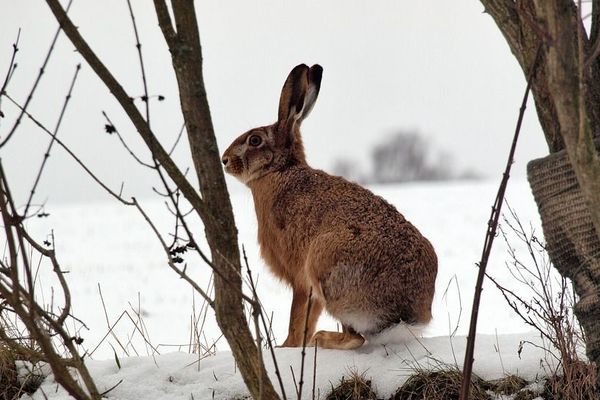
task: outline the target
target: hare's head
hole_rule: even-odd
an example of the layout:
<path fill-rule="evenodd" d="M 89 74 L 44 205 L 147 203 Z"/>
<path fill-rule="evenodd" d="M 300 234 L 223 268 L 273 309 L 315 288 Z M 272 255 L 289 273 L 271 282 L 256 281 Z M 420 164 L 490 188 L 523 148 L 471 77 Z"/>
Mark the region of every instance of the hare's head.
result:
<path fill-rule="evenodd" d="M 224 153 L 222 159 L 226 172 L 246 183 L 272 172 L 281 170 L 290 166 L 305 163 L 305 156 L 299 129 L 302 122 L 308 115 L 312 109 L 319 93 L 323 68 L 317 64 L 309 68 L 305 63 L 295 67 L 290 73 L 284 84 L 280 98 L 277 122 L 271 125 L 253 129 L 239 136 L 228 148 Z"/>

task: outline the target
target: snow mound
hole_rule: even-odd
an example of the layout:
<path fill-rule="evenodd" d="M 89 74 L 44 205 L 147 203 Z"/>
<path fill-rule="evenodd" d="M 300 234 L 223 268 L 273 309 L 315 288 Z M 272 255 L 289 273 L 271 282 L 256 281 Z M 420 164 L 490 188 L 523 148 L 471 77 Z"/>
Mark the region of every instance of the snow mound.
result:
<path fill-rule="evenodd" d="M 380 332 L 375 335 L 365 337 L 370 345 L 394 344 L 405 343 L 417 339 L 421 340 L 423 336 L 422 333 L 427 328 L 428 324 L 414 324 L 410 325 L 405 323 L 399 323 Z"/>
<path fill-rule="evenodd" d="M 199 361 L 196 355 L 184 353 L 173 353 L 147 357 L 131 357 L 120 360 L 120 370 L 114 360 L 95 361 L 90 359 L 87 364 L 100 390 L 104 391 L 118 385 L 107 394 L 107 398 L 120 400 L 161 399 L 177 400 L 226 399 L 240 398 L 248 394 L 231 353 L 224 351 Z M 343 376 L 348 377 L 352 371 L 364 373 L 380 396 L 387 398 L 411 375 L 415 367 L 426 368 L 439 368 L 442 364 L 461 367 L 467 338 L 443 336 L 408 340 L 403 344 L 381 345 L 370 344 L 354 351 L 317 349 L 316 398 L 324 398 Z M 501 335 L 478 335 L 476 344 L 474 372 L 485 379 L 497 379 L 511 372 L 529 380 L 534 379 L 541 374 L 540 360 L 544 358 L 544 351 L 535 346 L 521 345 L 525 341 L 542 344 L 536 333 Z M 296 381 L 300 381 L 301 348 L 277 348 L 276 352 L 277 362 L 282 375 L 287 397 L 296 398 L 291 369 L 293 369 Z M 33 395 L 33 399 L 67 400 L 69 396 L 49 376 L 38 392 Z M 303 398 L 312 399 L 314 348 L 309 348 L 306 353 Z M 265 350 L 265 360 L 269 373 L 278 392 L 280 391 L 271 357 Z"/>

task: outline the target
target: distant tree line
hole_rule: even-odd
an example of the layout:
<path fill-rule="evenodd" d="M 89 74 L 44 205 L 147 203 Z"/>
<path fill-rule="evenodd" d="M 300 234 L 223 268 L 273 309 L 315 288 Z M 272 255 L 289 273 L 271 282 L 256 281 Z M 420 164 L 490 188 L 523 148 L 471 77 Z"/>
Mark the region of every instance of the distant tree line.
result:
<path fill-rule="evenodd" d="M 334 174 L 343 176 L 350 180 L 365 183 L 397 183 L 415 181 L 431 181 L 457 179 L 472 179 L 479 178 L 478 174 L 471 170 L 464 171 L 460 173 L 455 172 L 451 155 L 445 152 L 434 153 L 433 148 L 428 140 L 417 132 L 399 131 L 388 137 L 382 142 L 374 147 L 371 153 L 371 171 L 365 174 L 354 160 L 346 159 L 339 159 L 334 163 L 333 170 Z"/>

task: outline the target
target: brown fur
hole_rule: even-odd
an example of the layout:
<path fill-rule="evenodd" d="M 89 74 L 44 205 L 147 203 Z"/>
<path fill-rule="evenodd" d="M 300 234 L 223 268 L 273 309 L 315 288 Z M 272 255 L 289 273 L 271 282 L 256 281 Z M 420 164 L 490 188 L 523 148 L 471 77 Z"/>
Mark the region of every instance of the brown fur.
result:
<path fill-rule="evenodd" d="M 273 125 L 254 129 L 240 136 L 224 153 L 223 160 L 227 171 L 247 184 L 252 191 L 258 223 L 258 239 L 263 257 L 273 273 L 293 288 L 293 298 L 288 336 L 283 346 L 301 346 L 304 333 L 308 296 L 312 287 L 313 299 L 307 330 L 311 342 L 327 348 L 355 348 L 363 344 L 362 335 L 374 334 L 399 322 L 426 323 L 431 319 L 431 308 L 437 271 L 437 257 L 429 241 L 389 203 L 358 185 L 308 166 L 305 159 L 299 127 L 314 105 L 319 90 L 322 68 L 299 65 L 291 71 L 282 91 L 277 122 Z M 344 333 L 315 332 L 316 323 L 323 308 L 342 322 L 346 329 Z"/>

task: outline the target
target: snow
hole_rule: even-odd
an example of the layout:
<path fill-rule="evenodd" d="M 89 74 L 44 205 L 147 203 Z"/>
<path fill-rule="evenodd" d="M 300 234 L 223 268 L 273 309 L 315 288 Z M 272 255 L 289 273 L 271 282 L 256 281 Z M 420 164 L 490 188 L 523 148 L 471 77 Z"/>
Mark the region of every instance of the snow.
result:
<path fill-rule="evenodd" d="M 85 340 L 81 350 L 90 352 L 88 364 L 99 386 L 104 390 L 123 380 L 108 396 L 117 399 L 158 398 L 172 399 L 191 398 L 227 398 L 246 393 L 225 342 L 220 335 L 211 309 L 207 311 L 199 296 L 167 267 L 159 242 L 136 210 L 113 202 L 90 205 L 72 204 L 48 207 L 50 218 L 29 220 L 29 228 L 36 238 L 44 241 L 52 229 L 56 238 L 57 253 L 71 287 L 75 315 L 87 324 L 78 332 Z M 366 372 L 381 395 L 390 394 L 410 371 L 411 363 L 425 364 L 435 359 L 448 364 L 461 364 L 477 267 L 491 205 L 496 194 L 498 181 L 467 181 L 372 187 L 373 191 L 392 203 L 431 240 L 438 254 L 439 270 L 433 309 L 434 320 L 422 332 L 424 338 L 386 346 L 373 344 L 357 351 L 331 351 L 319 349 L 317 386 L 322 393 L 349 371 Z M 475 371 L 486 378 L 500 377 L 504 372 L 516 372 L 527 378 L 540 373 L 541 352 L 529 346 L 518 359 L 516 350 L 521 340 L 539 341 L 511 310 L 490 282 L 485 283 L 480 311 Z M 245 188 L 234 186 L 232 198 L 241 243 L 245 246 L 257 285 L 258 294 L 272 323 L 274 337 L 280 343 L 286 337 L 291 291 L 269 273 L 260 258 L 256 241 L 256 224 L 251 196 Z M 507 199 L 523 223 L 540 232 L 538 215 L 526 180 L 510 182 Z M 487 271 L 503 284 L 510 284 L 512 278 L 504 265 L 508 258 L 502 237 L 497 237 Z M 161 201 L 141 199 L 141 203 L 168 240 L 174 220 Z M 288 397 L 294 390 L 289 376 L 290 364 L 299 375 L 299 349 L 277 349 L 277 357 L 285 375 Z M 202 287 L 209 287 L 210 269 L 198 259 L 187 254 L 188 270 Z M 216 355 L 197 361 L 197 355 L 188 354 L 194 341 L 208 347 L 216 342 Z M 66 395 L 48 378 L 42 389 L 49 399 L 64 399 Z M 318 329 L 337 330 L 336 321 L 322 315 Z M 40 273 L 39 284 L 44 287 L 55 285 L 49 273 Z M 312 349 L 305 358 L 310 375 L 308 387 L 312 385 Z M 195 336 L 191 320 L 198 321 L 203 333 Z M 201 238 L 202 227 L 197 221 L 191 225 Z M 115 352 L 123 366 L 120 371 L 115 364 Z M 113 324 L 113 334 L 106 335 Z M 44 398 L 39 392 L 34 398 Z"/>
<path fill-rule="evenodd" d="M 149 399 L 232 399 L 249 395 L 235 366 L 230 352 L 220 352 L 199 362 L 196 355 L 185 353 L 171 353 L 154 357 L 132 357 L 121 360 L 121 370 L 114 360 L 90 361 L 88 365 L 101 392 L 118 385 L 107 397 L 120 400 Z M 342 376 L 348 377 L 353 371 L 364 374 L 365 378 L 371 380 L 375 391 L 384 398 L 389 398 L 416 368 L 437 368 L 443 365 L 460 366 L 464 357 L 465 337 L 435 337 L 409 341 L 404 344 L 366 346 L 355 351 L 346 351 L 317 349 L 316 398 L 323 398 L 340 380 Z M 479 335 L 476 347 L 477 358 L 486 361 L 475 363 L 474 372 L 485 379 L 498 379 L 509 373 L 515 373 L 527 379 L 535 379 L 539 372 L 539 361 L 544 357 L 543 350 L 529 346 L 518 356 L 519 341 L 528 340 L 535 343 L 540 340 L 534 335 L 513 334 L 500 336 L 488 335 Z M 290 366 L 293 370 L 297 382 L 300 378 L 301 349 L 290 349 L 278 348 L 275 353 L 288 399 L 297 396 Z M 303 398 L 312 399 L 314 349 L 309 348 L 305 357 L 305 369 Z M 49 378 L 33 398 L 42 400 L 45 393 L 48 399 L 65 399 L 65 392 Z M 265 352 L 267 367 L 272 381 L 280 393 L 271 357 Z"/>

